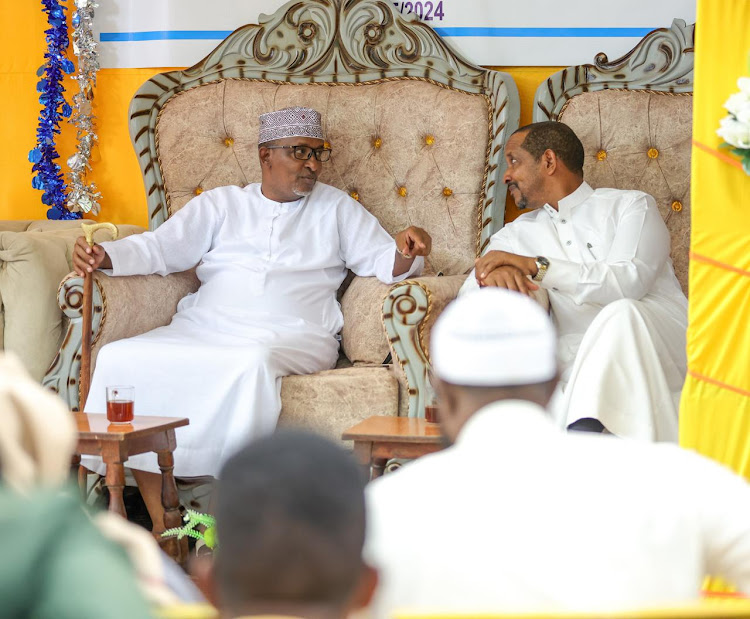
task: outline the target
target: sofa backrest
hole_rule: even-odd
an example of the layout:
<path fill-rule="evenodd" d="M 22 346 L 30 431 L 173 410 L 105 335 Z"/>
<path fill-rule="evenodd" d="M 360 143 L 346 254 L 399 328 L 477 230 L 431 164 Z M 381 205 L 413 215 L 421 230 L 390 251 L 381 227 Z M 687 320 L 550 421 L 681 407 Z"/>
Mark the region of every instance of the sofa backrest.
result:
<path fill-rule="evenodd" d="M 601 53 L 596 58 L 596 64 L 570 67 L 552 76 L 537 90 L 533 120 L 556 120 L 570 125 L 583 143 L 585 152 L 584 178 L 591 186 L 641 190 L 654 197 L 669 230 L 671 238 L 671 254 L 676 274 L 684 292 L 688 293 L 688 269 L 690 234 L 690 171 L 692 126 L 693 50 L 694 25 L 687 25 L 681 20 L 674 20 L 671 28 L 652 31 L 626 56 L 611 62 Z"/>
<path fill-rule="evenodd" d="M 306 105 L 321 111 L 326 137 L 333 150 L 331 161 L 324 165 L 320 180 L 344 190 L 374 214 L 391 234 L 412 224 L 428 229 L 434 240 L 428 270 L 450 274 L 466 273 L 493 232 L 503 225 L 505 199 L 503 145 L 508 134 L 517 128 L 519 108 L 516 87 L 507 75 L 471 65 L 449 48 L 431 28 L 412 17 L 401 16 L 392 4 L 369 0 L 319 0 L 288 3 L 258 25 L 248 25 L 236 31 L 195 68 L 155 76 L 138 91 L 131 105 L 131 132 L 145 176 L 152 230 L 202 190 L 229 184 L 243 185 L 261 180 L 257 151 L 258 115 L 292 105 Z"/>

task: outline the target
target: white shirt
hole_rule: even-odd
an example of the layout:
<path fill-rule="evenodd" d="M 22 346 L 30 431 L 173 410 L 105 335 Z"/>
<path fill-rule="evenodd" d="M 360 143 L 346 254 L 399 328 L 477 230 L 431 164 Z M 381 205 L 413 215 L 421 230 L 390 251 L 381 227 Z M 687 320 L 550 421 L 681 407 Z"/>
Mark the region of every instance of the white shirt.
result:
<path fill-rule="evenodd" d="M 549 204 L 520 216 L 492 236 L 487 251 L 500 250 L 524 256 L 545 256 L 551 263 L 541 285 L 549 294 L 551 310 L 561 337 L 573 335 L 575 345 L 604 305 L 621 298 L 640 299 L 649 296 L 674 315 L 686 315 L 687 300 L 674 273 L 670 257 L 670 237 L 653 198 L 644 192 L 602 188 L 594 190 L 584 181 L 575 191 L 559 201 L 557 211 Z M 462 288 L 461 293 L 478 288 L 474 270 Z"/>
<path fill-rule="evenodd" d="M 698 599 L 704 574 L 723 575 L 745 592 L 750 592 L 750 489 L 744 480 L 710 460 L 668 444 L 650 444 L 604 436 L 560 432 L 541 408 L 527 401 L 496 402 L 475 413 L 462 430 L 454 447 L 426 456 L 370 484 L 366 490 L 368 526 L 365 558 L 382 573 L 373 608 L 375 617 L 385 617 L 395 609 L 428 612 L 506 612 L 516 610 L 596 610 L 668 605 Z"/>
<path fill-rule="evenodd" d="M 384 283 L 394 283 L 422 270 L 423 258 L 417 257 L 408 272 L 398 277 L 392 275 L 395 257 L 395 242 L 368 211 L 342 191 L 318 182 L 310 195 L 295 202 L 280 203 L 267 199 L 256 182 L 245 187 L 227 186 L 214 189 L 197 196 L 156 230 L 115 242 L 101 243 L 112 260 L 113 275 L 162 274 L 184 271 L 198 265 L 196 272 L 202 284 L 198 292 L 183 299 L 179 307 L 180 313 L 192 309 L 213 311 L 222 308 L 233 314 L 237 311 L 250 318 L 265 317 L 275 321 L 280 316 L 302 319 L 335 335 L 343 326 L 343 318 L 335 295 L 345 277 L 347 268 L 362 276 L 376 275 Z"/>

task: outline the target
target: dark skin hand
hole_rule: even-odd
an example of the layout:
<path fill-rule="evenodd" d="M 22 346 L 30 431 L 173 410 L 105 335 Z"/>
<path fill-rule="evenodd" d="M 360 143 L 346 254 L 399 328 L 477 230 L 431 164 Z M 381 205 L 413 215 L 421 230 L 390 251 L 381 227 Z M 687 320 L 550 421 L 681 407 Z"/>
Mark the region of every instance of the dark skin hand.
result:
<path fill-rule="evenodd" d="M 393 275 L 398 276 L 408 271 L 412 264 L 416 256 L 428 256 L 431 251 L 431 245 L 432 241 L 430 236 L 424 229 L 414 226 L 410 227 L 398 233 L 395 238 L 396 246 L 403 254 L 397 253 L 394 264 Z"/>
<path fill-rule="evenodd" d="M 101 246 L 97 244 L 90 248 L 83 235 L 77 238 L 73 251 L 72 259 L 74 271 L 80 276 L 84 276 L 86 272 L 90 273 L 99 268 L 112 268 L 111 261 L 109 257 Z"/>
<path fill-rule="evenodd" d="M 479 283 L 480 287 L 492 286 L 506 289 L 516 291 L 529 296 L 533 296 L 533 291 L 538 290 L 539 286 L 525 276 L 522 271 L 512 266 L 501 266 L 489 272 Z"/>
<path fill-rule="evenodd" d="M 477 282 L 481 286 L 490 285 L 488 278 L 496 269 L 506 268 L 505 274 L 501 278 L 496 277 L 492 279 L 493 283 L 498 281 L 508 283 L 511 273 L 520 274 L 526 281 L 522 288 L 527 292 L 537 290 L 539 286 L 527 279 L 537 274 L 536 258 L 524 256 L 502 251 L 491 251 L 475 261 L 475 270 Z M 515 287 L 507 289 L 518 290 L 521 285 L 516 282 Z"/>

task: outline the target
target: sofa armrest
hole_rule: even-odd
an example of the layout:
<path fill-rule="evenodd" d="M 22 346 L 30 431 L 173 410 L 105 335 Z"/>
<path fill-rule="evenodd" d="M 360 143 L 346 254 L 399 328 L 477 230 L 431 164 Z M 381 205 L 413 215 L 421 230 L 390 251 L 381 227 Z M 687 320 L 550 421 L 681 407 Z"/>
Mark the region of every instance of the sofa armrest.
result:
<path fill-rule="evenodd" d="M 466 274 L 437 277 L 423 277 L 407 280 L 394 285 L 383 303 L 383 321 L 394 361 L 394 367 L 401 368 L 397 375 L 408 396 L 408 414 L 405 406 L 399 413 L 411 417 L 424 417 L 424 388 L 426 372 L 426 365 L 429 360 L 429 332 L 436 319 L 448 303 L 454 299 L 466 278 Z"/>
<path fill-rule="evenodd" d="M 176 312 L 177 304 L 184 296 L 197 290 L 199 282 L 193 270 L 162 277 L 158 275 L 119 277 L 111 277 L 99 271 L 94 273 L 92 329 L 92 370 L 95 366 L 96 357 L 101 347 L 110 342 L 134 336 L 168 324 Z M 61 348 L 42 382 L 45 386 L 60 394 L 73 410 L 78 410 L 81 341 L 82 335 L 83 278 L 71 273 L 62 281 L 58 294 L 58 300 L 60 307 L 69 320 L 68 329 Z"/>

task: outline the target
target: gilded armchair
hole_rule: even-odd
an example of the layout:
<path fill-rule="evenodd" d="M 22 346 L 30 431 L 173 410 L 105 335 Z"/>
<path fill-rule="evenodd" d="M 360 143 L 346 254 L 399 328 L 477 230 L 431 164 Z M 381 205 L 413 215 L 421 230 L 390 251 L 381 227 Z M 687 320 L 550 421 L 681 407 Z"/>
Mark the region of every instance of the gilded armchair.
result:
<path fill-rule="evenodd" d="M 434 240 L 424 276 L 395 286 L 393 290 L 371 278 L 350 278 L 339 293 L 346 326 L 342 332 L 342 355 L 337 369 L 306 376 L 290 376 L 283 380 L 280 424 L 304 426 L 337 438 L 346 427 L 373 414 L 421 415 L 428 326 L 446 303 L 454 297 L 484 244 L 503 221 L 505 200 L 503 143 L 518 124 L 519 105 L 516 87 L 507 75 L 473 66 L 450 49 L 431 28 L 410 16 L 401 16 L 391 3 L 378 0 L 311 0 L 286 4 L 271 16 L 260 15 L 261 23 L 237 29 L 200 63 L 188 69 L 156 75 L 139 89 L 130 106 L 130 130 L 148 194 L 150 226 L 153 230 L 202 190 L 229 184 L 243 185 L 261 180 L 257 152 L 258 114 L 290 105 L 307 105 L 320 111 L 333 155 L 319 179 L 346 191 L 373 213 L 391 234 L 411 224 L 428 229 Z M 199 282 L 191 272 L 173 275 L 112 278 L 98 271 L 95 276 L 92 366 L 102 345 L 169 323 L 180 298 L 196 289 Z M 44 382 L 77 407 L 80 340 L 80 278 L 70 277 L 61 286 L 60 303 L 70 319 L 70 329 L 57 361 Z M 394 363 L 384 363 L 391 351 Z"/>

